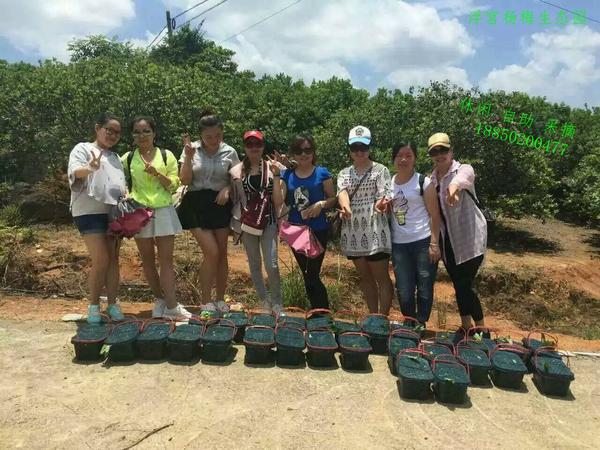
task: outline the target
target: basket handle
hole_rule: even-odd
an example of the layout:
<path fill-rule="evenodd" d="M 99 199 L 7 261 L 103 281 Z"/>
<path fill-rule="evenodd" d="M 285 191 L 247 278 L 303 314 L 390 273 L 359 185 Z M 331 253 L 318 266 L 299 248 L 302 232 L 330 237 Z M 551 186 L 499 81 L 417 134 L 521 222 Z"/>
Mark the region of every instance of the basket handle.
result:
<path fill-rule="evenodd" d="M 263 325 L 252 325 L 246 328 L 246 334 L 249 329 L 264 329 L 273 330 L 273 328 Z M 254 342 L 253 345 L 263 346 L 265 347 L 269 347 L 273 346 L 274 342 L 275 341 L 266 343 L 260 342 Z M 244 342 L 246 341 L 246 337 L 244 337 Z"/>
<path fill-rule="evenodd" d="M 453 355 L 442 354 L 435 357 L 432 362 L 432 371 L 435 371 L 436 364 L 445 364 L 458 366 L 464 368 L 470 377 L 470 370 L 468 365 L 463 359 Z"/>
<path fill-rule="evenodd" d="M 404 321 L 408 320 L 409 321 L 414 323 L 414 326 L 416 326 L 420 324 L 420 322 L 415 317 L 403 315 L 403 317 L 402 315 Z"/>
<path fill-rule="evenodd" d="M 424 349 L 426 345 L 431 347 L 438 348 L 448 349 L 448 347 L 444 345 L 436 343 L 435 342 L 426 340 L 427 341 L 421 341 L 421 342 L 418 347 L 421 350 L 426 354 L 428 355 L 431 354 Z M 450 350 L 452 354 L 452 356 L 455 352 L 455 347 L 453 344 Z"/>
<path fill-rule="evenodd" d="M 388 340 L 388 348 L 390 347 L 392 338 L 399 335 L 403 336 L 407 336 L 412 338 L 416 338 L 419 342 L 420 338 L 419 335 L 413 331 L 400 328 L 398 329 L 393 330 L 389 333 Z"/>
<path fill-rule="evenodd" d="M 417 348 L 410 348 L 408 349 L 402 349 L 397 352 L 396 357 L 397 359 L 401 354 L 408 353 L 413 353 L 423 356 L 421 357 L 426 357 L 427 355 L 424 351 L 420 350 Z"/>
<path fill-rule="evenodd" d="M 541 335 L 543 334 L 545 338 L 549 337 L 553 342 L 554 340 L 554 347 L 558 347 L 558 340 L 554 335 L 544 332 L 540 330 L 535 330 L 537 331 L 532 331 L 528 333 L 525 339 L 528 344 L 531 338 L 531 335 L 539 333 L 540 335 L 540 341 L 542 341 L 542 337 Z M 545 347 L 549 347 L 551 346 L 547 346 Z"/>
<path fill-rule="evenodd" d="M 228 327 L 232 327 L 235 331 L 237 327 L 236 326 L 234 322 L 229 319 L 225 318 L 217 318 L 209 320 L 208 320 L 204 326 L 205 329 L 208 329 L 208 327 L 214 325 L 218 325 Z"/>
<path fill-rule="evenodd" d="M 305 317 L 307 320 L 317 313 L 325 313 L 331 316 L 331 310 L 326 308 L 314 308 L 316 309 L 312 309 L 306 312 Z"/>
<path fill-rule="evenodd" d="M 511 344 L 498 344 L 495 349 L 492 350 L 490 354 L 490 359 L 492 358 L 494 354 L 498 351 L 511 351 L 518 354 L 523 355 L 525 355 L 527 352 L 524 348 L 517 345 Z"/>
<path fill-rule="evenodd" d="M 340 336 L 346 336 L 351 335 L 362 336 L 368 338 L 369 338 L 369 336 L 368 334 L 361 331 L 350 331 L 342 333 L 341 334 Z M 311 331 L 313 331 L 312 329 Z"/>
<path fill-rule="evenodd" d="M 301 313 L 304 315 L 306 314 L 306 310 L 305 310 L 302 308 L 293 306 L 289 306 L 289 307 L 282 308 L 284 312 L 294 312 Z"/>
<path fill-rule="evenodd" d="M 275 328 L 275 332 L 276 334 L 279 329 L 286 328 L 298 331 L 304 334 L 305 330 L 298 324 L 294 323 L 285 323 L 285 321 L 283 321 L 280 325 L 279 320 L 276 324 Z"/>
<path fill-rule="evenodd" d="M 272 310 L 257 308 L 253 309 L 252 309 L 248 312 L 249 318 L 251 318 L 256 315 L 261 314 L 269 315 L 275 318 L 277 318 L 275 314 Z"/>
<path fill-rule="evenodd" d="M 143 326 L 143 321 L 142 321 L 138 319 L 135 320 L 123 321 L 113 325 L 111 329 L 111 333 L 115 330 L 119 328 L 132 323 L 136 323 L 138 327 L 138 332 L 140 331 Z"/>
<path fill-rule="evenodd" d="M 144 321 L 143 322 L 141 327 L 140 332 L 142 332 L 153 323 L 165 323 L 169 324 L 169 332 L 170 332 L 174 331 L 175 327 L 175 323 L 172 319 L 168 318 L 151 318 Z"/>
<path fill-rule="evenodd" d="M 533 353 L 534 362 L 537 367 L 537 361 L 539 354 L 543 351 L 551 351 L 556 352 L 556 347 L 546 346 L 544 347 L 538 347 Z M 564 357 L 568 358 L 567 359 L 567 365 L 570 369 L 570 357 L 567 355 L 560 355 L 561 359 Z"/>

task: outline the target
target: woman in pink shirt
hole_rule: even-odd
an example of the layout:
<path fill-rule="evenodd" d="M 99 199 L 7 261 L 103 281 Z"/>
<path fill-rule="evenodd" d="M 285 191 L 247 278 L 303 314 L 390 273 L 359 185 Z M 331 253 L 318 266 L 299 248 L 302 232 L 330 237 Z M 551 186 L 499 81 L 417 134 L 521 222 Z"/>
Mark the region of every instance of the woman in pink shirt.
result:
<path fill-rule="evenodd" d="M 474 288 L 474 280 L 483 261 L 487 240 L 487 226 L 485 218 L 471 196 L 476 198 L 474 185 L 475 175 L 472 165 L 462 164 L 453 159 L 453 152 L 448 135 L 444 133 L 436 133 L 428 139 L 428 151 L 434 165 L 431 181 L 438 193 L 442 220 L 440 241 L 443 246 L 442 254 L 447 271 L 453 283 L 462 324 L 458 334 L 464 335 L 474 321 L 476 326 L 485 326 L 484 317 L 480 301 Z"/>

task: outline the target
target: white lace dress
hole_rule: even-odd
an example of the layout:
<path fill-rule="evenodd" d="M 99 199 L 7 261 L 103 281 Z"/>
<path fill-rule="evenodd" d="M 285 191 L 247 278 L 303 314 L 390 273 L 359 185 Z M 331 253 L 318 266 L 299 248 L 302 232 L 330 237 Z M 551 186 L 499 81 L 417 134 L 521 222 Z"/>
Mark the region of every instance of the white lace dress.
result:
<path fill-rule="evenodd" d="M 357 174 L 354 166 L 347 167 L 340 172 L 338 178 L 338 193 L 345 189 L 350 196 L 356 189 L 362 177 L 367 176 L 351 199 L 352 216 L 350 220 L 342 222 L 341 235 L 341 245 L 342 253 L 346 256 L 367 256 L 382 252 L 391 254 L 391 235 L 387 215 L 378 213 L 374 207 L 376 201 L 385 196 L 390 196 L 390 183 L 391 177 L 389 171 L 384 165 L 374 162 L 371 171 L 368 175 Z"/>

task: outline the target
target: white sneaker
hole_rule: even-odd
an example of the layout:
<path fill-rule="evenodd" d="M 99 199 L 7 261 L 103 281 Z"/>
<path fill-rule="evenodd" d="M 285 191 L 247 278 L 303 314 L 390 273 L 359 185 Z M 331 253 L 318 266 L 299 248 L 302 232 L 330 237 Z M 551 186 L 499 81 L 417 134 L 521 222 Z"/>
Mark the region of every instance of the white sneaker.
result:
<path fill-rule="evenodd" d="M 229 312 L 229 305 L 223 301 L 218 301 L 220 302 L 216 302 L 215 305 L 218 310 L 222 312 Z"/>
<path fill-rule="evenodd" d="M 166 309 L 166 303 L 164 299 L 160 298 L 156 298 L 154 302 L 154 304 L 152 312 L 152 316 L 153 318 L 162 317 L 165 309 Z"/>
<path fill-rule="evenodd" d="M 176 320 L 188 320 L 193 315 L 189 311 L 185 309 L 182 305 L 178 303 L 174 308 L 170 309 L 165 307 L 163 312 L 162 317 L 168 318 Z"/>

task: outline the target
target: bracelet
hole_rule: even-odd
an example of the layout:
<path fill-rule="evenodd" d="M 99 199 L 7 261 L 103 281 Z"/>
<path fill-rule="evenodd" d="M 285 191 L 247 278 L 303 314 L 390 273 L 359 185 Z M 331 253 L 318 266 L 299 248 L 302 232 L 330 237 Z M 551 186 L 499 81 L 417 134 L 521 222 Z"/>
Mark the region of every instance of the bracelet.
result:
<path fill-rule="evenodd" d="M 434 243 L 430 243 L 429 246 L 432 247 L 439 247 L 439 245 Z"/>

